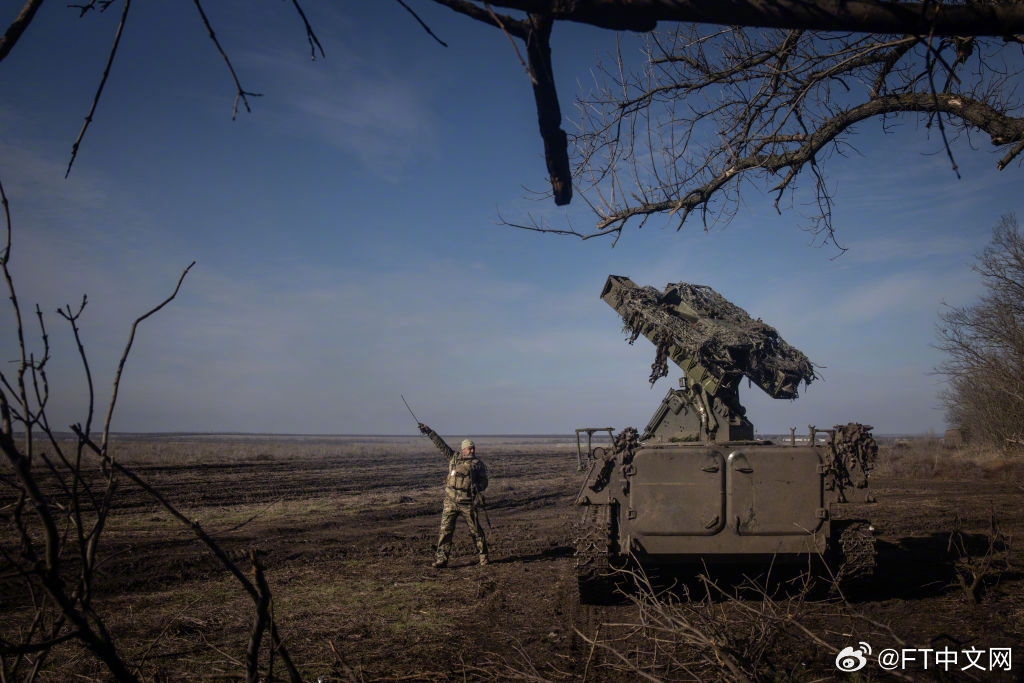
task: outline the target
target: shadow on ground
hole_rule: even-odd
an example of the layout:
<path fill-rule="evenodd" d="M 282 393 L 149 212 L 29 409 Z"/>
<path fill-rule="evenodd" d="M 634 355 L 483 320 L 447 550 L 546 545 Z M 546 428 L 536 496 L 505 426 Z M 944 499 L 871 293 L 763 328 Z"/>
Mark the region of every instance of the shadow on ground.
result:
<path fill-rule="evenodd" d="M 744 600 L 759 599 L 767 595 L 774 599 L 792 597 L 804 593 L 813 599 L 838 598 L 829 569 L 816 557 L 813 562 L 770 566 L 764 563 L 714 565 L 698 564 L 634 567 L 632 571 L 619 574 L 604 594 L 589 600 L 595 604 L 621 604 L 628 601 L 628 595 L 637 593 L 636 583 L 646 580 L 655 594 L 676 600 L 707 599 L 721 601 L 736 598 Z M 962 570 L 965 565 L 961 555 L 950 543 L 949 532 L 876 541 L 877 563 L 874 576 L 842 587 L 843 595 L 851 604 L 895 599 L 922 600 L 962 591 L 958 578 L 958 565 Z M 984 534 L 965 534 L 961 536 L 967 556 L 977 567 L 990 551 L 990 537 Z M 1024 578 L 1024 573 L 996 562 L 990 568 L 982 590 L 1000 580 L 1018 580 Z M 995 554 L 1005 550 L 1005 546 L 995 546 Z"/>
<path fill-rule="evenodd" d="M 526 563 L 562 559 L 572 557 L 574 552 L 573 548 L 566 546 L 555 546 L 532 554 L 516 555 L 512 555 L 504 557 L 491 561 L 491 564 L 520 563 Z"/>

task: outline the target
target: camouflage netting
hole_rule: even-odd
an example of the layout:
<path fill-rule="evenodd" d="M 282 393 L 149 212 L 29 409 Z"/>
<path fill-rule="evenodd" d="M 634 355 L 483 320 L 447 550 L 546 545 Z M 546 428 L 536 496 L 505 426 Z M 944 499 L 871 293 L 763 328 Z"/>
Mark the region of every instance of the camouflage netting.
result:
<path fill-rule="evenodd" d="M 784 341 L 773 327 L 751 317 L 710 287 L 685 283 L 670 283 L 662 293 L 650 286 L 624 289 L 619 291 L 615 308 L 622 316 L 630 344 L 641 334 L 652 340 L 658 349 L 652 369 L 651 382 L 668 373 L 667 360 L 674 355 L 670 350 L 673 346 L 690 356 L 717 377 L 742 374 L 774 398 L 797 398 L 799 382 L 809 383 L 816 377 L 812 363 L 804 354 Z M 698 315 L 694 320 L 676 308 L 681 301 Z"/>
<path fill-rule="evenodd" d="M 868 487 L 869 473 L 874 468 L 878 454 L 878 447 L 871 433 L 873 426 L 857 423 L 849 423 L 845 425 L 835 425 L 833 437 L 829 443 L 830 458 L 828 464 L 829 470 L 828 489 L 839 488 L 841 502 L 847 501 L 845 490 L 853 488 L 864 488 Z"/>

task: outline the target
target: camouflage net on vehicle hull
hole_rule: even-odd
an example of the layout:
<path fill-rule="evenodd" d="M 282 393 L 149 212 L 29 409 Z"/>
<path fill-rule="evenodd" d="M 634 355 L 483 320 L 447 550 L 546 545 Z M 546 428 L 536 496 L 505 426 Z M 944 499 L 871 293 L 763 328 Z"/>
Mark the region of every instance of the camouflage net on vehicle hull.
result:
<path fill-rule="evenodd" d="M 631 345 L 641 333 L 655 343 L 657 352 L 650 379 L 652 383 L 668 373 L 667 361 L 671 356 L 670 347 L 675 346 L 718 377 L 741 374 L 775 398 L 797 398 L 799 382 L 809 384 L 816 376 L 813 365 L 805 355 L 782 339 L 775 328 L 750 317 L 745 310 L 731 303 L 711 287 L 681 282 L 668 284 L 662 293 L 650 286 L 623 288 L 618 291 L 614 308 L 621 314 Z"/>
<path fill-rule="evenodd" d="M 838 488 L 841 502 L 847 502 L 846 492 L 852 488 L 863 489 L 868 486 L 870 472 L 874 467 L 878 453 L 878 447 L 871 433 L 872 427 L 858 423 L 849 423 L 845 425 L 835 425 L 833 438 L 828 442 L 829 454 L 827 486 L 831 491 Z"/>

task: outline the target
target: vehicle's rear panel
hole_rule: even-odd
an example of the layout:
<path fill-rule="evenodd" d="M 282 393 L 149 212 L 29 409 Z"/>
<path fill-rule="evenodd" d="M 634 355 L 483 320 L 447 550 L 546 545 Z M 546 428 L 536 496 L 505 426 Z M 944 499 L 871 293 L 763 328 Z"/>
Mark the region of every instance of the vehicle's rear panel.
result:
<path fill-rule="evenodd" d="M 622 470 L 625 499 L 619 509 L 619 529 L 623 546 L 643 555 L 693 555 L 798 554 L 823 551 L 828 530 L 822 459 L 817 448 L 747 444 L 646 446 L 638 451 L 630 464 Z"/>

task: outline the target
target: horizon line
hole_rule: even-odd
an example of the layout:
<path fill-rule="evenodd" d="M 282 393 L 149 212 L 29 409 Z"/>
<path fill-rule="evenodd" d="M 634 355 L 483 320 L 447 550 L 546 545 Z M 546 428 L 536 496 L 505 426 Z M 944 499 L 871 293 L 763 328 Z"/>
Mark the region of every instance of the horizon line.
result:
<path fill-rule="evenodd" d="M 293 437 L 316 438 L 350 438 L 363 437 L 386 438 L 420 438 L 423 434 L 373 433 L 329 433 L 205 431 L 118 431 L 109 433 L 113 437 L 168 437 L 181 436 L 204 437 Z M 531 432 L 505 433 L 477 433 L 454 432 L 444 434 L 448 436 L 459 435 L 480 438 L 518 437 L 529 438 L 576 437 L 576 432 L 535 433 Z M 927 432 L 898 432 L 894 433 L 881 433 L 874 435 L 879 438 L 924 437 L 941 438 L 938 434 Z M 754 438 L 781 437 L 789 439 L 789 432 L 765 432 L 756 434 Z M 53 431 L 53 436 L 61 438 L 75 438 L 75 433 L 68 431 Z M 806 434 L 797 434 L 798 439 L 801 435 L 806 439 Z M 24 430 L 14 434 L 24 435 Z"/>

